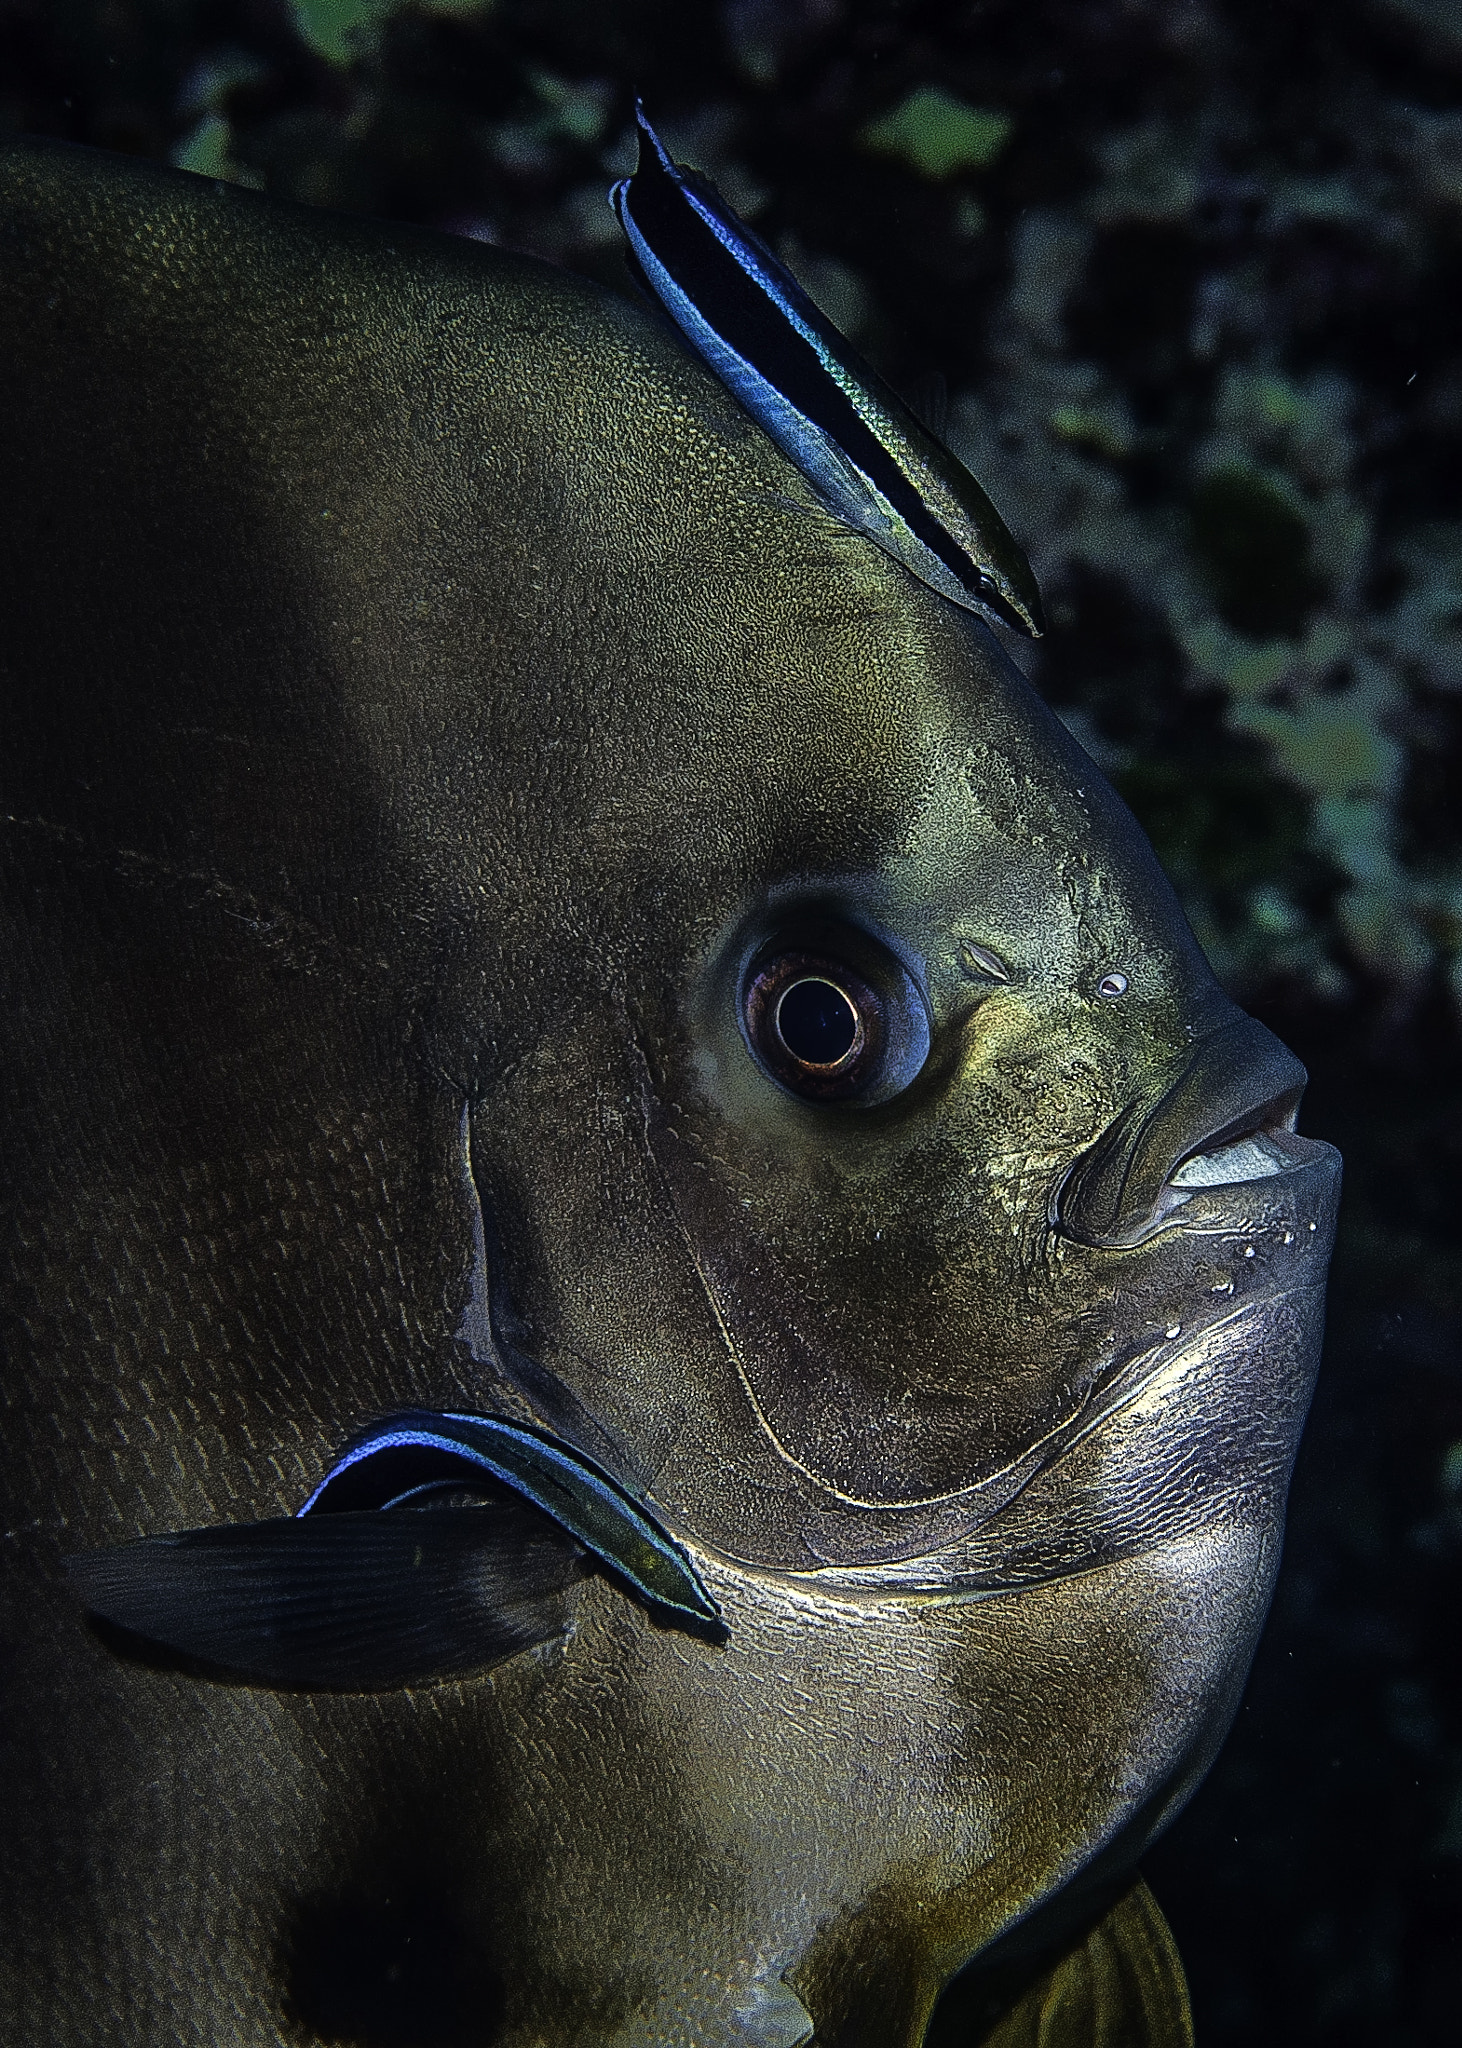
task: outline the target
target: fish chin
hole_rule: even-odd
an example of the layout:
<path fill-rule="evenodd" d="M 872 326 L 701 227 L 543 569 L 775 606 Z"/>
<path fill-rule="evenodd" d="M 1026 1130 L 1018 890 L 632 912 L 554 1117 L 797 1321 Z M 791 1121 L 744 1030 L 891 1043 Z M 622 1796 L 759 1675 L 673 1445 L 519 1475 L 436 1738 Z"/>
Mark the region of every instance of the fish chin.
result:
<path fill-rule="evenodd" d="M 1174 1816 L 1210 1765 L 1234 1715 L 1274 1587 L 1288 1478 L 1318 1364 L 1324 1278 L 1336 1205 L 1338 1163 L 1330 1150 L 1291 1139 L 1218 1158 L 1218 1168 L 1266 1166 L 1245 1180 L 1224 1180 L 1206 1164 L 1185 1177 L 1179 1218 L 1133 1251 L 1103 1254 L 1110 1292 L 1132 1286 L 1160 1333 L 1109 1364 L 1083 1414 L 999 1511 L 935 1553 L 872 1566 L 778 1576 L 712 1560 L 707 1574 L 726 1611 L 747 1698 L 803 1688 L 814 1669 L 821 1728 L 839 1728 L 839 1742 L 758 1740 L 757 1799 L 782 1820 L 774 1847 L 777 1871 L 830 1828 L 841 1837 L 840 1904 L 827 1902 L 787 1978 L 833 2039 L 844 1989 L 871 1953 L 892 1982 L 934 1987 L 1084 1871 L 1123 1869 Z M 928 2003 L 899 2013 L 886 2039 L 920 2039 Z"/>
<path fill-rule="evenodd" d="M 988 1598 L 1107 1566 L 1121 1559 L 1245 1524 L 1259 1532 L 1277 1559 L 1287 1486 L 1319 1364 L 1326 1272 L 1334 1233 L 1339 1174 L 1333 1149 L 1289 1134 L 1245 1138 L 1188 1160 L 1163 1195 L 1161 1220 L 1129 1252 L 1106 1252 L 1105 1293 L 1135 1307 L 1142 1321 L 1125 1347 L 1094 1368 L 1089 1395 L 1079 1412 L 1017 1462 L 1007 1498 L 932 1552 L 817 1573 L 820 1585 L 869 1594 L 900 1589 L 953 1598 Z"/>

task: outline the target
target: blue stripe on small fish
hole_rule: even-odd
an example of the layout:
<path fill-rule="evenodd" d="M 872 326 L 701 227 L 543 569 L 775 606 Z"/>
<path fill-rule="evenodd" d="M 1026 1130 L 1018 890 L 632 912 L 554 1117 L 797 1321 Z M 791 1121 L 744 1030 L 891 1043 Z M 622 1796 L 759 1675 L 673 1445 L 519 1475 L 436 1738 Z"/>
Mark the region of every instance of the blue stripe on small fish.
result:
<path fill-rule="evenodd" d="M 1040 597 L 1030 566 L 979 485 L 827 321 L 792 277 L 710 185 L 673 163 L 638 106 L 642 154 L 635 174 L 612 188 L 611 201 L 627 236 L 633 267 L 694 348 L 813 486 L 830 510 L 952 601 L 1035 637 L 1042 630 Z"/>
<path fill-rule="evenodd" d="M 534 1503 L 655 1607 L 704 1625 L 720 1626 L 719 1610 L 696 1572 L 664 1530 L 596 1464 L 547 1434 L 497 1417 L 414 1410 L 373 1427 L 346 1449 L 300 1509 L 298 1515 L 389 1507 L 432 1488 L 487 1475 Z"/>

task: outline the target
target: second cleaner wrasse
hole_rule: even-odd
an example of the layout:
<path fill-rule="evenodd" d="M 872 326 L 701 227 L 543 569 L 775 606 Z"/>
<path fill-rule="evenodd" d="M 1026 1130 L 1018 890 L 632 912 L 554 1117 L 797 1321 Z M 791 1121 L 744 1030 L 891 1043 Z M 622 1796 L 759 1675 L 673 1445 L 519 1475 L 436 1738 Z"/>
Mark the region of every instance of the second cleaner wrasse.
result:
<path fill-rule="evenodd" d="M 840 519 L 875 542 L 926 584 L 961 606 L 1034 638 L 1044 630 L 1039 590 L 1030 565 L 981 486 L 825 318 L 796 281 L 709 183 L 673 162 L 639 106 L 640 158 L 635 174 L 614 187 L 610 196 L 640 276 L 689 341 Z"/>

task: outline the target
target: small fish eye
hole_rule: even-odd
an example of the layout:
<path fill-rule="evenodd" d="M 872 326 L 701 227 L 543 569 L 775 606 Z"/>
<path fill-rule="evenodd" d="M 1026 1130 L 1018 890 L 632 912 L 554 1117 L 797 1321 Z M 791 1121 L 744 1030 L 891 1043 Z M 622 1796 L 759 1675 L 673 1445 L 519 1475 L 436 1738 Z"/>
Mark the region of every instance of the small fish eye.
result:
<path fill-rule="evenodd" d="M 1119 970 L 1111 970 L 1104 974 L 1098 982 L 1098 994 L 1106 1000 L 1116 1000 L 1123 996 L 1129 988 L 1129 977 Z"/>
<path fill-rule="evenodd" d="M 883 949 L 850 932 L 848 949 L 858 954 L 859 968 L 832 954 L 795 947 L 768 949 L 750 977 L 742 999 L 742 1028 L 759 1063 L 781 1085 L 804 1100 L 824 1103 L 881 1101 L 911 1078 L 927 1052 L 927 1022 L 898 962 L 882 959 Z"/>

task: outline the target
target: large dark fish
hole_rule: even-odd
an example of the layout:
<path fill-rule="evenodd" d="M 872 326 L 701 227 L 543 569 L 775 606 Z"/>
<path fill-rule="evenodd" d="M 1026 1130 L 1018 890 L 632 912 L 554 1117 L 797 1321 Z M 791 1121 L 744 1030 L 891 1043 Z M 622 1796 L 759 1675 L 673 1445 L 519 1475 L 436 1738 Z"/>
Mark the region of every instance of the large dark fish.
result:
<path fill-rule="evenodd" d="M 737 403 L 652 314 L 541 265 L 412 230 L 320 216 L 139 163 L 21 144 L 0 156 L 4 736 L 5 1498 L 0 1735 L 0 2039 L 19 2048 L 376 2042 L 794 2048 L 915 2048 L 942 1984 L 970 1958 L 1013 2028 L 1047 1978 L 1124 2042 L 1185 2038 L 1180 1976 L 1132 1862 L 1207 1766 L 1232 1714 L 1274 1581 L 1287 1476 L 1313 1377 L 1338 1174 L 1334 1153 L 1293 1133 L 1302 1069 L 1218 990 L 1134 821 L 984 629 L 834 517 Z M 91 1625 L 65 1582 L 68 1556 L 101 1610 Z M 270 1684 L 238 1682 L 274 1629 Z"/>

